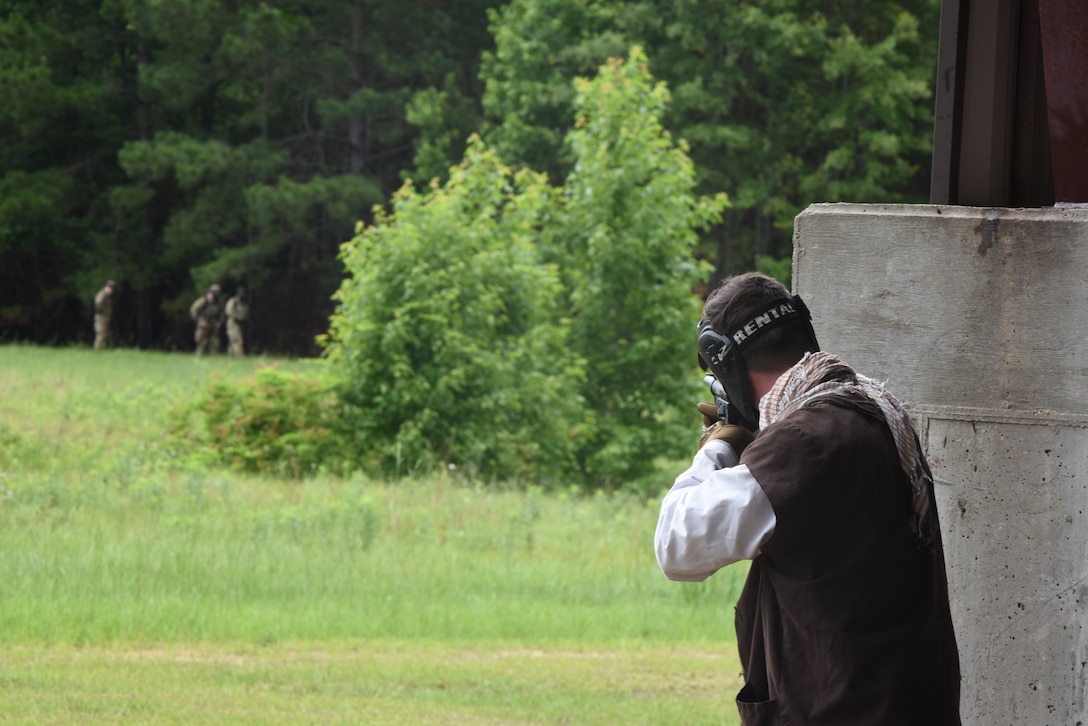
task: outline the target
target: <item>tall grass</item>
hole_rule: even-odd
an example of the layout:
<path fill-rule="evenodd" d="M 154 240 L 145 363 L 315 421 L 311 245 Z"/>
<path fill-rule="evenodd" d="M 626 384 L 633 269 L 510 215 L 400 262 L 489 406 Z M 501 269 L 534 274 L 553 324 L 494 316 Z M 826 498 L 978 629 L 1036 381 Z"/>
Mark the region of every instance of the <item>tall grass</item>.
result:
<path fill-rule="evenodd" d="M 191 355 L 0 346 L 0 714 L 0 721 L 48 723 L 401 723 L 584 724 L 737 723 L 730 702 L 738 671 L 730 614 L 745 571 L 722 572 L 702 584 L 670 584 L 657 569 L 651 545 L 658 500 L 623 494 L 527 491 L 465 481 L 454 471 L 432 478 L 377 481 L 361 476 L 288 480 L 231 473 L 179 454 L 168 433 L 173 414 L 210 382 L 246 377 L 265 364 L 305 372 L 314 361 L 197 359 Z"/>
<path fill-rule="evenodd" d="M 668 583 L 656 568 L 651 547 L 657 503 L 621 494 L 589 496 L 483 487 L 450 476 L 391 482 L 323 477 L 301 482 L 249 477 L 196 467 L 174 456 L 167 433 L 171 412 L 209 381 L 250 374 L 259 365 L 306 367 L 315 362 L 241 360 L 126 351 L 104 353 L 11 346 L 0 348 L 0 642 L 235 641 L 266 643 L 289 640 L 357 638 L 504 639 L 529 642 L 720 641 L 731 633 L 730 614 L 743 571 L 725 572 L 700 585 Z"/>

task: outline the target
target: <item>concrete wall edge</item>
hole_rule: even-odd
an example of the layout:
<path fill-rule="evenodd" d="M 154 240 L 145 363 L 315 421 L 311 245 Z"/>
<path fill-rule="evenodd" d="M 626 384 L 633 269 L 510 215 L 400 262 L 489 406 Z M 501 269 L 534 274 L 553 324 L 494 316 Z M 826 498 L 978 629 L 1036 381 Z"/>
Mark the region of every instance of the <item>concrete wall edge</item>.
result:
<path fill-rule="evenodd" d="M 1027 221 L 1051 220 L 1056 221 L 1079 221 L 1088 222 L 1088 208 L 1080 207 L 1010 208 L 998 207 L 976 207 L 953 205 L 915 204 L 866 204 L 846 202 L 816 203 L 810 205 L 797 216 L 797 218 L 815 215 L 828 215 L 896 216 L 901 217 L 940 215 L 951 219 L 975 219 L 979 217 L 996 218 L 1007 220 L 1021 219 Z"/>
<path fill-rule="evenodd" d="M 904 403 L 905 407 L 912 416 L 940 419 L 1050 426 L 1058 426 L 1080 428 L 1088 428 L 1088 415 L 1039 409 L 1033 411 L 964 407 L 958 406 L 923 405 Z"/>

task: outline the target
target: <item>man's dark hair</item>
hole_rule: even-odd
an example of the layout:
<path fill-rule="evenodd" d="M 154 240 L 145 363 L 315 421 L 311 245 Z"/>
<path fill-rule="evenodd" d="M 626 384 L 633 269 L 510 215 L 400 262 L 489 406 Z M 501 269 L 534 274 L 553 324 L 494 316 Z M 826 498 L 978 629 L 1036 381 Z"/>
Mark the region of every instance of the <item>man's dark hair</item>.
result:
<path fill-rule="evenodd" d="M 728 278 L 709 295 L 702 313 L 717 333 L 727 336 L 739 327 L 765 311 L 774 303 L 792 297 L 787 288 L 775 279 L 761 273 L 750 272 Z M 801 318 L 783 324 L 765 332 L 748 344 L 742 352 L 742 357 L 749 370 L 757 372 L 772 372 L 791 367 L 807 352 L 816 350 L 809 334 L 809 323 Z"/>

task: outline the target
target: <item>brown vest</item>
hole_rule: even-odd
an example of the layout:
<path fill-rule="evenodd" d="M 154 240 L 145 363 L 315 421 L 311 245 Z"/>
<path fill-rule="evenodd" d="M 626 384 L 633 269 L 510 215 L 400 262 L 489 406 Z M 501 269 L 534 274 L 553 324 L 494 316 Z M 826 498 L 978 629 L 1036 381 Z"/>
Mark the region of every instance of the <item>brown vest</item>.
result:
<path fill-rule="evenodd" d="M 746 684 L 737 699 L 743 724 L 832 724 L 938 726 L 959 724 L 960 671 L 957 648 L 949 610 L 945 565 L 939 538 L 934 548 L 920 549 L 910 531 L 910 490 L 901 469 L 895 443 L 885 423 L 853 409 L 823 403 L 799 411 L 761 431 L 741 457 L 768 496 L 776 515 L 776 531 L 753 562 L 736 610 L 736 630 Z"/>

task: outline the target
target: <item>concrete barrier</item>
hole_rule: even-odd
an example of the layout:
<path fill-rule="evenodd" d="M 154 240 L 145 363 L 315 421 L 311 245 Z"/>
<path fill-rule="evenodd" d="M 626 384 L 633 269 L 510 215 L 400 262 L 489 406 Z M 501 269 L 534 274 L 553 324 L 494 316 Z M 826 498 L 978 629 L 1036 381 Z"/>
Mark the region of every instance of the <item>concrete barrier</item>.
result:
<path fill-rule="evenodd" d="M 963 719 L 966 726 L 1024 725 L 1088 725 L 1088 214 L 1088 209 L 1004 209 L 917 205 L 814 204 L 796 218 L 794 238 L 794 287 L 811 308 L 820 344 L 869 376 L 885 381 L 915 416 L 935 478 L 963 676 Z"/>

